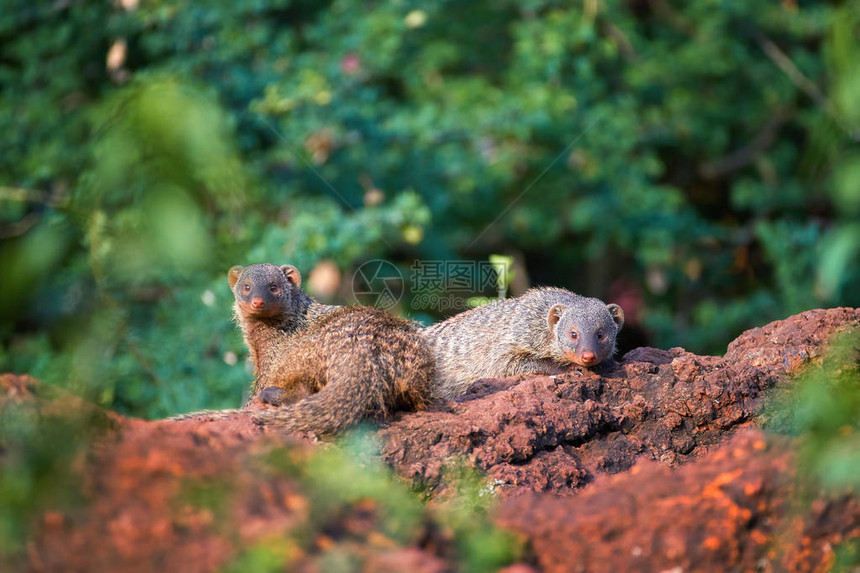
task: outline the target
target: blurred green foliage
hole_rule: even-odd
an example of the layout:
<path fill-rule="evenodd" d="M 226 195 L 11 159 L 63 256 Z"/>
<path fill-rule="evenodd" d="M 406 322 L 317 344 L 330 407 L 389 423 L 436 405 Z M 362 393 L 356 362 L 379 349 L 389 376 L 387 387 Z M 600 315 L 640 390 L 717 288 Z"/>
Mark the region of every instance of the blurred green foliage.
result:
<path fill-rule="evenodd" d="M 521 558 L 524 549 L 522 541 L 511 533 L 494 527 L 490 516 L 497 498 L 494 494 L 493 484 L 473 466 L 464 461 L 451 461 L 444 467 L 445 479 L 454 492 L 436 504 L 434 515 L 446 532 L 455 542 L 458 560 L 462 571 L 474 572 L 495 571 L 504 566 Z"/>
<path fill-rule="evenodd" d="M 184 3 L 148 0 L 108 3 L 3 1 L 0 16 L 0 260 L 4 275 L 0 309 L 0 369 L 31 373 L 124 412 L 152 417 L 207 407 L 236 406 L 250 378 L 239 334 L 229 320 L 231 300 L 223 275 L 231 265 L 264 261 L 296 263 L 305 276 L 323 259 L 335 261 L 346 282 L 362 260 L 385 257 L 408 269 L 413 258 L 484 260 L 494 252 L 517 257 L 533 284 L 553 284 L 609 300 L 619 286 L 636 293 L 637 315 L 654 345 L 718 353 L 742 330 L 813 306 L 860 305 L 860 45 L 860 2 L 752 1 L 747 2 L 669 1 L 383 2 L 268 0 Z"/>
<path fill-rule="evenodd" d="M 793 386 L 779 394 L 769 407 L 768 427 L 800 438 L 799 443 L 799 466 L 806 481 L 833 492 L 841 493 L 847 491 L 860 492 L 860 398 L 860 329 L 854 329 L 836 336 L 819 366 L 809 368 L 800 375 Z"/>
<path fill-rule="evenodd" d="M 371 554 L 430 543 L 429 551 L 457 565 L 457 571 L 471 572 L 494 571 L 522 557 L 522 542 L 492 524 L 491 513 L 496 500 L 483 477 L 473 469 L 451 462 L 448 493 L 440 500 L 425 499 L 381 462 L 375 433 L 358 427 L 322 448 L 293 448 L 283 445 L 248 455 L 237 467 L 213 477 L 184 477 L 171 506 L 162 516 L 168 520 L 203 510 L 211 515 L 212 529 L 238 551 L 224 571 L 282 571 L 301 559 L 313 561 L 323 571 L 358 571 Z M 27 540 L 45 524 L 85 519 L 89 495 L 99 495 L 90 481 L 100 470 L 101 456 L 110 451 L 110 446 L 92 448 L 111 423 L 102 411 L 65 394 L 51 395 L 49 386 L 38 386 L 35 391 L 46 394 L 40 400 L 6 401 L 0 408 L 0 568 L 14 570 L 25 568 Z M 274 532 L 251 546 L 241 533 L 241 524 L 231 517 L 233 504 L 242 502 L 235 495 L 251 486 L 242 483 L 236 469 L 250 471 L 262 481 L 287 479 L 290 502 L 296 504 L 289 529 Z M 361 527 L 344 527 L 348 519 L 359 519 Z"/>
<path fill-rule="evenodd" d="M 321 571 L 363 571 L 361 564 L 367 553 L 367 523 L 360 531 L 355 528 L 344 528 L 343 521 L 356 509 L 373 515 L 372 528 L 375 535 L 383 535 L 386 544 L 397 547 L 426 542 L 429 535 L 436 551 L 457 564 L 457 570 L 466 573 L 498 570 L 522 557 L 523 544 L 511 534 L 496 528 L 490 517 L 496 498 L 488 487 L 486 479 L 475 470 L 452 460 L 448 466 L 448 493 L 440 500 L 420 499 L 418 493 L 410 488 L 379 460 L 379 447 L 374 434 L 359 428 L 346 434 L 332 447 L 315 450 L 309 457 L 280 448 L 257 460 L 260 475 L 286 476 L 296 479 L 312 510 L 307 521 L 286 536 L 246 548 L 226 570 L 231 571 L 276 571 L 289 564 L 290 556 L 308 554 L 317 556 Z M 331 547 L 317 547 L 320 536 L 332 536 L 336 540 L 325 543 Z"/>
<path fill-rule="evenodd" d="M 843 497 L 860 493 L 860 329 L 855 328 L 836 335 L 820 363 L 809 367 L 798 376 L 793 384 L 771 391 L 772 397 L 765 414 L 765 428 L 792 436 L 797 454 L 798 481 L 794 510 L 806 511 L 813 500 L 826 496 L 840 503 Z M 855 571 L 860 563 L 860 541 L 850 537 L 836 547 L 832 572 Z"/>
<path fill-rule="evenodd" d="M 29 533 L 42 517 L 47 519 L 45 511 L 64 512 L 79 506 L 86 500 L 82 492 L 83 469 L 86 465 L 94 438 L 109 428 L 110 422 L 102 412 L 88 405 L 83 407 L 70 401 L 67 395 L 56 397 L 58 401 L 65 398 L 64 408 L 41 413 L 32 401 L 25 405 L 15 404 L 13 399 L 0 406 L 0 501 L 0 568 L 8 566 L 13 569 L 14 560 L 24 553 Z"/>

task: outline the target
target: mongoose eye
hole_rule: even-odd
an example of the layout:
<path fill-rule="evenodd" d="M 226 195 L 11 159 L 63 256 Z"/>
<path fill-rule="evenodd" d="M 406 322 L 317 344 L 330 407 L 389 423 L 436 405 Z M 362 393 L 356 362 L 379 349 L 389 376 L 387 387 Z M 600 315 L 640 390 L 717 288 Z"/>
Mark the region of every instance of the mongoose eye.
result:
<path fill-rule="evenodd" d="M 245 292 L 249 292 L 251 289 L 251 287 L 250 283 L 245 283 L 243 286 L 243 288 Z"/>
<path fill-rule="evenodd" d="M 277 294 L 280 290 L 277 284 L 273 283 L 269 285 L 270 293 Z"/>
<path fill-rule="evenodd" d="M 570 337 L 573 340 L 577 340 L 578 336 L 577 332 L 571 330 Z"/>
<path fill-rule="evenodd" d="M 601 341 L 602 341 L 605 339 L 605 335 L 602 331 L 598 331 L 596 335 L 598 340 Z"/>

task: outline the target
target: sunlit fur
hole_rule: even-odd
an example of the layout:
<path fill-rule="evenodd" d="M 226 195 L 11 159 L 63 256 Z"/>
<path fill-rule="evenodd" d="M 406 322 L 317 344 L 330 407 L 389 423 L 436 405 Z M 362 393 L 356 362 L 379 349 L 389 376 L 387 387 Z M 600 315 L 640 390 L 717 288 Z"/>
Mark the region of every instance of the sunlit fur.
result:
<path fill-rule="evenodd" d="M 228 279 L 235 296 L 234 311 L 255 367 L 255 380 L 252 396 L 264 390 L 267 396 L 275 396 L 283 406 L 275 410 L 254 410 L 254 418 L 260 422 L 293 430 L 331 434 L 366 418 L 380 419 L 395 411 L 421 409 L 429 403 L 434 372 L 431 350 L 414 323 L 390 315 L 372 307 L 336 307 L 318 304 L 301 291 L 298 271 L 293 266 L 257 265 L 231 268 Z M 233 415 L 235 411 L 197 413 L 210 418 Z"/>
<path fill-rule="evenodd" d="M 454 316 L 423 331 L 424 336 L 432 345 L 436 361 L 437 377 L 434 394 L 439 397 L 452 398 L 463 394 L 474 381 L 480 378 L 500 377 L 526 373 L 543 374 L 559 374 L 574 364 L 591 367 L 596 365 L 615 353 L 615 341 L 624 321 L 622 309 L 615 304 L 608 305 L 598 299 L 584 297 L 560 288 L 536 288 L 528 291 L 519 297 L 485 305 Z M 582 358 L 587 353 L 593 353 L 595 358 L 591 362 Z M 569 337 L 572 331 L 579 333 L 576 342 Z M 598 333 L 604 336 L 598 341 Z"/>

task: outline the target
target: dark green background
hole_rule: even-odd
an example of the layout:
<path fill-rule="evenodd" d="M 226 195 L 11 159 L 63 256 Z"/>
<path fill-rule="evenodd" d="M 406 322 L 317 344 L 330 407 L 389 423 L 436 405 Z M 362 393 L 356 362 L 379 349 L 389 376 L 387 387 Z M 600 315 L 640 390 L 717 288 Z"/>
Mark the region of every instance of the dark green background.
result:
<path fill-rule="evenodd" d="M 263 261 L 295 263 L 306 276 L 321 259 L 335 262 L 347 284 L 357 264 L 383 257 L 408 269 L 414 259 L 486 261 L 490 254 L 513 254 L 532 284 L 559 285 L 625 305 L 630 323 L 620 344 L 680 345 L 695 352 L 718 353 L 742 330 L 817 306 L 860 305 L 860 42 L 860 2 L 661 0 L 542 2 L 130 2 L 0 0 L 0 371 L 26 372 L 83 394 L 105 406 L 148 418 L 199 408 L 237 406 L 250 375 L 243 365 L 245 350 L 230 317 L 231 298 L 224 275 L 231 265 Z M 408 295 L 398 310 L 426 321 L 438 316 L 413 313 Z"/>

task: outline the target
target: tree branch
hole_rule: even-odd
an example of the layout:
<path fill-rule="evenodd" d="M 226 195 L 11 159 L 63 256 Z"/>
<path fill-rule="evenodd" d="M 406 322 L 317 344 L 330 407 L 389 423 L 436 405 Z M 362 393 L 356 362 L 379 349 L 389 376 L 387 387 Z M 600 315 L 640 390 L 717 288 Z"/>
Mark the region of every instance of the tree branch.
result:
<path fill-rule="evenodd" d="M 779 131 L 784 124 L 792 115 L 791 109 L 787 107 L 779 108 L 775 113 L 752 139 L 749 143 L 724 156 L 705 163 L 699 167 L 699 173 L 704 179 L 711 180 L 716 179 L 745 167 L 751 163 L 772 145 Z"/>

